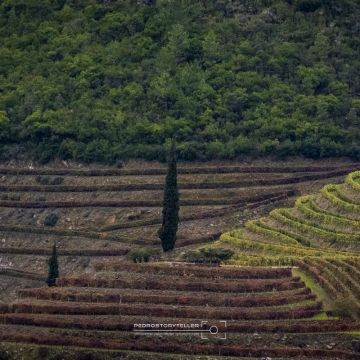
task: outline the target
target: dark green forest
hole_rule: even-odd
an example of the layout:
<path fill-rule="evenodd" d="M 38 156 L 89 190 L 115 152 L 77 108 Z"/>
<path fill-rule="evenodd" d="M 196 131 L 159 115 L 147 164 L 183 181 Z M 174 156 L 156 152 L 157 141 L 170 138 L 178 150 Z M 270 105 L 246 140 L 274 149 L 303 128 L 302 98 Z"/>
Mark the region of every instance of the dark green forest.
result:
<path fill-rule="evenodd" d="M 45 162 L 55 158 L 109 163 L 128 158 L 139 158 L 164 160 L 171 138 L 177 138 L 178 158 L 183 160 L 234 159 L 246 156 L 276 156 L 281 158 L 296 155 L 312 158 L 345 156 L 360 160 L 360 2 L 356 0 L 124 0 L 1 0 L 0 5 L 0 122 L 1 158 L 5 160 L 25 156 Z"/>

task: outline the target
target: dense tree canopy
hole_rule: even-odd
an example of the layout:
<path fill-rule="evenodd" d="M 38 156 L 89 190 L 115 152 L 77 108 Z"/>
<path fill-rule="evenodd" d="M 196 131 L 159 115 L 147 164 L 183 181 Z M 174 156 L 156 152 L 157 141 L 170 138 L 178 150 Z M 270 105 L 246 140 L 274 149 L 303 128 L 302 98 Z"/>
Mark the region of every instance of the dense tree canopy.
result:
<path fill-rule="evenodd" d="M 177 138 L 179 159 L 235 158 L 244 154 L 257 155 L 272 154 L 283 156 L 298 154 L 313 158 L 345 155 L 360 159 L 360 58 L 360 4 L 354 0 L 145 0 L 42 0 L 3 0 L 0 4 L 0 124 L 1 156 L 6 159 L 25 152 L 44 162 L 55 157 L 110 162 L 120 158 L 135 157 L 164 160 L 166 151 L 163 145 L 170 138 Z"/>

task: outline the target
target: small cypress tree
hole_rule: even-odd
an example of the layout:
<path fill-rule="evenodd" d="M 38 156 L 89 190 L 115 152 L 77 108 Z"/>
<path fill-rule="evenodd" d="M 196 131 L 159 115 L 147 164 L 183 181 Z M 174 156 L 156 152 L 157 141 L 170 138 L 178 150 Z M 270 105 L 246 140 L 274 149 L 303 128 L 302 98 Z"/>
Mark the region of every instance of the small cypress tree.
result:
<path fill-rule="evenodd" d="M 56 278 L 58 278 L 59 274 L 58 262 L 57 255 L 56 246 L 55 242 L 54 242 L 52 250 L 52 254 L 48 261 L 48 277 L 46 281 L 49 287 L 57 285 L 56 284 Z"/>
<path fill-rule="evenodd" d="M 164 252 L 174 249 L 176 239 L 176 235 L 178 227 L 179 217 L 179 196 L 177 182 L 177 172 L 176 149 L 176 145 L 174 140 L 171 146 L 171 148 L 168 159 L 168 169 L 165 184 L 164 194 L 162 215 L 163 215 L 162 227 L 160 228 L 158 233 L 161 240 L 162 247 Z"/>

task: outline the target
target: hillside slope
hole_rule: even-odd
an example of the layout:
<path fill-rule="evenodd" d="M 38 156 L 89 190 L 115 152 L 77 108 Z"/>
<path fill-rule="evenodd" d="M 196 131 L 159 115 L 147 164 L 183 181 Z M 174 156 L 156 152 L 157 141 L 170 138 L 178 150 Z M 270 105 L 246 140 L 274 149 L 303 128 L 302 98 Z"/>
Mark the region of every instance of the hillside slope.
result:
<path fill-rule="evenodd" d="M 158 252 L 161 248 L 157 232 L 162 222 L 161 209 L 166 168 L 162 163 L 128 163 L 121 169 L 114 167 L 81 166 L 74 164 L 70 167 L 57 163 L 35 168 L 0 166 L 0 280 L 2 287 L 0 301 L 15 296 L 14 291 L 25 282 L 24 276 L 32 282 L 46 277 L 47 263 L 53 242 L 57 244 L 61 274 L 89 271 L 94 262 L 105 262 L 115 260 L 125 260 L 130 250 L 147 247 Z M 233 162 L 220 165 L 216 162 L 204 164 L 190 163 L 179 163 L 178 176 L 181 206 L 179 227 L 175 253 L 169 256 L 174 258 L 188 249 L 212 242 L 222 233 L 242 224 L 245 220 L 258 216 L 287 203 L 295 194 L 306 194 L 321 187 L 330 182 L 341 182 L 344 175 L 359 167 L 359 163 L 347 163 L 332 161 L 309 161 L 294 161 L 274 162 L 255 162 L 247 165 Z"/>
<path fill-rule="evenodd" d="M 234 158 L 243 154 L 276 154 L 280 156 L 299 154 L 312 158 L 345 155 L 358 158 L 360 153 L 359 134 L 355 129 L 359 126 L 360 91 L 358 54 L 360 6 L 355 0 L 267 0 L 177 1 L 173 0 L 103 1 L 88 0 L 76 1 L 44 1 L 6 0 L 0 3 L 0 126 L 1 153 L 3 158 L 12 158 L 20 154 L 28 154 L 44 161 L 56 157 L 77 159 L 83 161 L 111 161 L 128 156 L 164 160 L 163 144 L 169 137 L 177 136 L 180 159 Z"/>
<path fill-rule="evenodd" d="M 315 279 L 318 284 L 325 289 L 331 301 L 342 301 L 344 310 L 355 316 L 360 317 L 360 267 L 359 263 L 360 239 L 360 172 L 356 171 L 347 175 L 345 183 L 336 185 L 330 184 L 323 187 L 320 192 L 298 198 L 293 208 L 283 208 L 272 210 L 268 216 L 246 222 L 243 228 L 223 234 L 220 239 L 214 246 L 227 246 L 237 250 L 232 262 L 236 264 L 257 265 L 281 265 L 288 264 L 295 265 Z"/>
<path fill-rule="evenodd" d="M 293 275 L 290 268 L 249 267 L 213 267 L 181 265 L 177 263 L 134 264 L 121 262 L 115 262 L 104 267 L 99 263 L 95 273 L 87 275 L 76 273 L 70 276 L 60 278 L 56 287 L 30 288 L 19 290 L 19 300 L 0 306 L 0 349 L 9 349 L 11 343 L 22 343 L 17 352 L 23 357 L 28 343 L 33 353 L 27 359 L 132 359 L 180 359 L 247 359 L 251 360 L 269 358 L 284 359 L 358 359 L 359 323 L 349 320 L 317 320 L 322 310 L 322 304 L 300 278 Z M 91 355 L 80 357 L 81 348 Z M 73 352 L 73 356 L 65 357 L 66 352 Z"/>

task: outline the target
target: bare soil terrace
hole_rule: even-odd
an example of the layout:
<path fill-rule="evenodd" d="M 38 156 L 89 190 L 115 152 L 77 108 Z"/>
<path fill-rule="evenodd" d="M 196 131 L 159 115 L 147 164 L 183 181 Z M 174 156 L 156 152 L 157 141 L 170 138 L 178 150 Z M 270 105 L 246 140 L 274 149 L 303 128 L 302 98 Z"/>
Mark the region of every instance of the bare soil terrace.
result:
<path fill-rule="evenodd" d="M 58 351 L 64 359 L 64 353 L 72 352 L 75 359 L 85 350 L 98 360 L 108 359 L 112 351 L 122 359 L 200 359 L 204 357 L 214 360 L 238 358 L 256 359 L 265 358 L 288 359 L 358 359 L 359 336 L 355 333 L 359 328 L 357 321 L 331 319 L 317 320 L 323 311 L 322 304 L 300 278 L 293 275 L 291 268 L 251 267 L 235 267 L 231 266 L 209 267 L 172 263 L 127 264 L 119 259 L 106 263 L 100 262 L 95 266 L 93 274 L 62 276 L 56 288 L 43 287 L 23 289 L 18 292 L 19 299 L 0 306 L 0 349 L 12 349 L 12 343 L 21 344 L 22 349 L 31 346 L 33 355 L 28 358 L 32 360 L 41 354 L 49 359 Z M 134 324 L 172 324 L 176 323 L 189 324 L 200 323 L 200 319 L 206 319 L 209 324 L 204 324 L 194 333 L 184 333 L 180 336 L 166 336 L 162 333 L 152 333 L 148 335 L 139 332 Z M 210 326 L 216 325 L 218 332 L 216 336 L 199 336 L 202 332 L 207 334 Z M 23 349 L 18 354 L 25 354 Z"/>
<path fill-rule="evenodd" d="M 86 165 L 67 162 L 56 162 L 43 166 L 26 163 L 9 162 L 0 165 L 0 269 L 15 269 L 38 273 L 44 277 L 47 270 L 46 262 L 53 242 L 58 244 L 61 274 L 68 274 L 75 271 L 80 273 L 89 272 L 93 264 L 125 258 L 127 251 L 135 247 L 147 246 L 160 249 L 157 231 L 161 223 L 162 188 L 166 172 L 166 164 L 130 161 L 121 168 L 96 164 Z M 295 195 L 315 192 L 328 182 L 340 182 L 345 174 L 360 167 L 360 165 L 347 160 L 325 161 L 314 161 L 299 159 L 280 161 L 266 159 L 240 162 L 178 163 L 181 205 L 177 250 L 166 258 L 176 259 L 184 250 L 216 240 L 221 233 L 239 227 L 246 219 L 258 217 L 276 207 L 294 202 Z M 15 281 L 13 286 L 7 281 L 6 290 L 1 292 L 2 300 L 13 296 L 19 284 Z M 44 219 L 53 212 L 60 218 L 54 227 L 44 226 Z M 1 279 L 9 276 L 0 274 Z"/>

